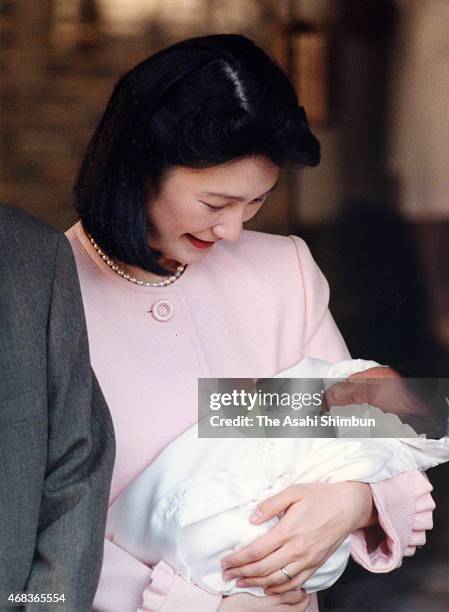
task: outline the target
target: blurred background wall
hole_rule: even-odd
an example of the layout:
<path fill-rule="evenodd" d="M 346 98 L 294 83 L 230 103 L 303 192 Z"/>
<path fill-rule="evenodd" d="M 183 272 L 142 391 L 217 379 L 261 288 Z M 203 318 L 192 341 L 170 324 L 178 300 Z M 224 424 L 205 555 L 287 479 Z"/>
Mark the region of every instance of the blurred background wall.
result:
<path fill-rule="evenodd" d="M 273 55 L 290 74 L 314 129 L 322 144 L 322 164 L 316 169 L 284 175 L 280 186 L 250 227 L 276 233 L 295 233 L 307 239 L 331 286 L 332 309 L 353 354 L 389 363 L 407 375 L 449 376 L 449 0 L 0 0 L 1 36 L 1 156 L 0 199 L 28 211 L 64 231 L 76 220 L 70 191 L 88 140 L 120 75 L 160 48 L 185 37 L 223 32 L 245 33 Z M 449 609 L 449 471 L 444 467 L 431 473 L 437 500 L 436 527 L 427 546 L 387 580 L 352 568 L 327 597 L 328 610 L 441 611 Z"/>

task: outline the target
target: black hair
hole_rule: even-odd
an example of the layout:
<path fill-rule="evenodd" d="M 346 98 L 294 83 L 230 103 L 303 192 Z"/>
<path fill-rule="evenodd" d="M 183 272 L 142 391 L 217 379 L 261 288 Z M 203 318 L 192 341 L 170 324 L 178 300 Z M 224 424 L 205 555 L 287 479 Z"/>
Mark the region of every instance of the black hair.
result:
<path fill-rule="evenodd" d="M 75 202 L 84 228 L 110 257 L 157 274 L 168 273 L 158 262 L 160 254 L 148 246 L 149 224 L 147 214 L 149 193 L 157 193 L 165 173 L 173 166 L 208 167 L 243 157 L 263 155 L 280 167 L 316 166 L 320 159 L 320 145 L 309 129 L 304 111 L 298 104 L 296 92 L 285 74 L 264 51 L 243 35 L 224 34 L 193 38 L 179 42 L 156 53 L 125 74 L 116 85 L 100 122 L 90 142 L 75 185 Z"/>

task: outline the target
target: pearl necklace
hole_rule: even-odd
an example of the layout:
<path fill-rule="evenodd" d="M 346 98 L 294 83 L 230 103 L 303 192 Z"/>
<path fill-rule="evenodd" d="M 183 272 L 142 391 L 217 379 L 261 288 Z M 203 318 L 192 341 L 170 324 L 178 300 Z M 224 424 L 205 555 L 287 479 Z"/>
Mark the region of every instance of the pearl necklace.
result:
<path fill-rule="evenodd" d="M 122 269 L 107 255 L 106 255 L 90 235 L 89 239 L 97 253 L 115 273 L 129 282 L 142 286 L 151 287 L 160 287 L 169 285 L 175 282 L 183 273 L 186 267 L 185 265 L 178 265 L 176 272 L 171 276 L 163 280 L 154 282 L 138 280 L 138 279 L 128 274 Z"/>

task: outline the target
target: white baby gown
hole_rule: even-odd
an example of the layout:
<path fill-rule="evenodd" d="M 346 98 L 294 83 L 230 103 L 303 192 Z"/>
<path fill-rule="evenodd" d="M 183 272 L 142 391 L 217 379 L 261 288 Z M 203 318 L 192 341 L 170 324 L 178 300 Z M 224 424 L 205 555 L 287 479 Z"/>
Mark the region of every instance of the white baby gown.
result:
<path fill-rule="evenodd" d="M 449 460 L 449 439 L 429 440 L 422 437 L 349 439 L 333 438 L 198 438 L 198 424 L 191 427 L 164 449 L 152 464 L 129 485 L 110 507 L 107 524 L 107 537 L 144 563 L 152 567 L 162 560 L 168 563 L 177 574 L 212 593 L 230 595 L 240 592 L 263 596 L 262 588 L 238 588 L 234 582 L 225 582 L 222 578 L 221 561 L 223 557 L 242 548 L 269 531 L 278 522 L 277 517 L 260 525 L 249 523 L 249 516 L 261 501 L 294 483 L 355 481 L 374 483 L 411 470 L 424 470 Z M 277 376 L 282 378 L 295 377 L 340 378 L 379 364 L 358 360 L 350 360 L 332 366 L 320 360 L 307 359 Z M 302 586 L 309 592 L 326 589 L 336 582 L 345 569 L 351 551 L 349 536 L 332 555 Z"/>

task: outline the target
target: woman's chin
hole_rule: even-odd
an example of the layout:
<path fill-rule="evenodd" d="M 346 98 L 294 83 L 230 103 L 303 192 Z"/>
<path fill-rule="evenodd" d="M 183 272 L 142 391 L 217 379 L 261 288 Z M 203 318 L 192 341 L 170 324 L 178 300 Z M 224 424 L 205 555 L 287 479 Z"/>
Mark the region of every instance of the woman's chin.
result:
<path fill-rule="evenodd" d="M 189 244 L 181 246 L 183 247 L 172 251 L 170 255 L 167 255 L 164 259 L 177 262 L 177 264 L 187 265 L 195 263 L 203 259 L 207 256 L 211 249 L 199 250 Z"/>
<path fill-rule="evenodd" d="M 203 259 L 207 254 L 203 252 L 186 252 L 186 250 L 181 250 L 181 248 L 178 252 L 165 256 L 159 262 L 170 269 L 176 269 L 180 264 L 185 266 L 191 264 L 195 263 Z"/>
<path fill-rule="evenodd" d="M 183 265 L 187 265 L 195 263 L 204 259 L 207 255 L 207 253 L 194 253 L 192 254 L 186 255 L 182 257 L 182 261 L 179 262 L 183 264 Z"/>

